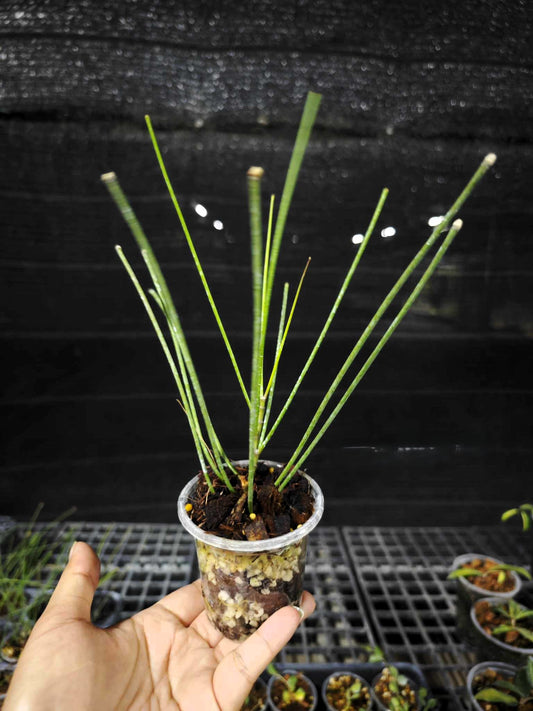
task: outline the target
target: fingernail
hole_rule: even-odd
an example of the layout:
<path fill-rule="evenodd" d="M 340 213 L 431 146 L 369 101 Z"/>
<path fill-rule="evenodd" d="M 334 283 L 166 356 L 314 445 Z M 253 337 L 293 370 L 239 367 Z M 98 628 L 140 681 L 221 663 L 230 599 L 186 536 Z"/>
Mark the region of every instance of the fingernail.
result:
<path fill-rule="evenodd" d="M 77 541 L 74 541 L 71 547 L 69 552 L 68 559 L 70 561 L 73 554 L 74 549 L 77 543 Z"/>
<path fill-rule="evenodd" d="M 300 617 L 300 621 L 303 620 L 305 614 L 303 608 L 299 606 L 295 605 L 291 606 L 299 613 Z"/>

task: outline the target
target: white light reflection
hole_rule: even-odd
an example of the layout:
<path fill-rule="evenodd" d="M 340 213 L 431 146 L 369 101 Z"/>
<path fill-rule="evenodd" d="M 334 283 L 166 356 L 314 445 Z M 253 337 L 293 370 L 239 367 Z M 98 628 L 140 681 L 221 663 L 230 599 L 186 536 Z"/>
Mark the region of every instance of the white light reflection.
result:
<path fill-rule="evenodd" d="M 396 230 L 394 227 L 390 226 L 381 230 L 381 235 L 383 238 L 387 238 L 392 237 L 396 234 Z"/>
<path fill-rule="evenodd" d="M 358 234 L 354 234 L 351 239 L 352 243 L 357 245 L 362 243 L 364 239 L 364 235 L 359 233 Z"/>
<path fill-rule="evenodd" d="M 433 216 L 428 219 L 428 224 L 430 227 L 434 227 L 439 225 L 444 219 L 444 216 Z"/>
<path fill-rule="evenodd" d="M 213 227 L 217 230 L 222 230 L 224 226 L 221 220 L 215 220 L 213 223 Z"/>
<path fill-rule="evenodd" d="M 197 203 L 194 208 L 195 212 L 201 217 L 206 217 L 208 213 L 207 209 L 202 205 L 198 203 Z"/>

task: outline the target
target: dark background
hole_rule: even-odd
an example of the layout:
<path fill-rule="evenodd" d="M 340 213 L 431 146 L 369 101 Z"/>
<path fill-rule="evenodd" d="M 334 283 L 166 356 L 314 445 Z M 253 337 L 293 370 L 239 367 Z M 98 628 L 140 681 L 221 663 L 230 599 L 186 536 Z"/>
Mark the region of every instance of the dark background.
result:
<path fill-rule="evenodd" d="M 327 495 L 327 524 L 496 524 L 503 509 L 531 498 L 532 313 L 533 11 L 527 0 L 431 3 L 371 1 L 165 2 L 150 0 L 63 2 L 2 2 L 0 6 L 1 312 L 3 473 L 0 483 L 0 513 L 27 517 L 41 500 L 49 517 L 75 504 L 80 518 L 174 521 L 177 491 L 197 468 L 192 443 L 166 365 L 144 311 L 112 248 L 118 241 L 144 276 L 135 246 L 98 176 L 115 169 L 156 250 L 173 290 L 221 440 L 232 457 L 247 456 L 245 408 L 158 169 L 142 116 L 149 113 L 231 340 L 246 374 L 250 346 L 249 256 L 245 174 L 249 164 L 265 167 L 264 194 L 280 193 L 306 91 L 322 92 L 323 102 L 288 221 L 278 278 L 295 286 L 308 255 L 313 258 L 278 382 L 280 401 L 303 364 L 355 251 L 351 236 L 364 231 L 383 186 L 391 191 L 385 210 L 321 356 L 266 456 L 284 461 L 319 397 L 386 292 L 429 233 L 428 218 L 443 214 L 488 151 L 498 153 L 498 161 L 461 213 L 465 227 L 428 287 L 307 464 Z M 209 210 L 203 219 L 193 209 L 198 202 Z M 379 236 L 386 226 L 395 226 L 395 237 Z"/>

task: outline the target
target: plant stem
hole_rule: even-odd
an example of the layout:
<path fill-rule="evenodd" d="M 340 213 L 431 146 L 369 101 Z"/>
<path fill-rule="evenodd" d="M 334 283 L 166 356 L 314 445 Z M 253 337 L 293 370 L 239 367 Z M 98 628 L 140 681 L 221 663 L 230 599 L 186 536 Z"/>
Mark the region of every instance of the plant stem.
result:
<path fill-rule="evenodd" d="M 462 225 L 462 220 L 455 220 L 448 234 L 424 273 L 398 313 L 349 386 L 341 399 L 308 447 L 301 455 L 300 453 L 311 435 L 329 399 L 326 395 L 322 403 L 293 455 L 278 478 L 276 485 L 280 482 L 278 489 L 282 490 L 302 465 L 325 433 L 385 345 L 410 309 L 443 257 Z M 337 378 L 329 392 L 338 388 Z"/>
<path fill-rule="evenodd" d="M 148 315 L 168 363 L 177 386 L 182 402 L 182 406 L 185 412 L 191 431 L 203 474 L 209 487 L 210 491 L 214 492 L 214 488 L 208 474 L 202 450 L 201 444 L 202 438 L 197 416 L 194 407 L 194 403 L 190 402 L 186 394 L 180 373 L 173 358 L 165 338 L 160 328 L 159 324 L 146 295 L 134 271 L 119 245 L 116 245 L 115 249 L 125 268 L 135 288 Z"/>
<path fill-rule="evenodd" d="M 313 418 L 315 424 L 340 383 L 351 364 L 375 328 L 397 294 L 409 277 L 428 251 L 434 244 L 444 229 L 448 227 L 450 223 L 480 180 L 494 163 L 496 159 L 495 154 L 487 154 L 459 196 L 449 209 L 441 223 L 437 225 L 426 242 L 415 256 L 386 297 L 363 332 L 326 394 L 317 412 Z M 288 463 L 276 481 L 276 486 L 280 485 L 287 473 Z M 302 440 L 291 458 L 291 462 L 296 461 L 299 452 L 304 445 Z M 304 435 L 303 440 L 307 441 L 312 428 L 310 424 Z"/>
<path fill-rule="evenodd" d="M 279 367 L 279 363 L 283 349 L 288 333 L 301 290 L 311 259 L 309 256 L 305 266 L 298 285 L 287 321 L 279 348 L 277 348 L 275 356 L 273 368 L 265 391 L 265 396 L 269 393 L 272 386 Z"/>
<path fill-rule="evenodd" d="M 288 297 L 289 284 L 285 283 L 284 285 L 281 310 L 277 337 L 276 348 L 274 356 L 274 360 L 279 360 L 278 355 L 280 351 L 281 347 L 285 324 L 286 312 Z M 272 383 L 268 394 L 263 421 L 263 427 L 260 438 L 259 455 L 265 445 L 262 445 L 268 425 L 274 392 L 277 374 L 277 370 L 273 374 Z"/>
<path fill-rule="evenodd" d="M 249 398 L 234 353 L 206 279 L 204 272 L 178 201 L 169 178 L 155 134 L 151 122 L 150 117 L 146 114 L 145 119 L 153 146 L 160 168 L 165 183 L 181 225 L 197 270 L 220 331 L 237 378 L 247 405 L 250 405 Z"/>
<path fill-rule="evenodd" d="M 193 363 L 186 343 L 185 336 L 182 329 L 175 326 L 175 319 L 167 309 L 164 299 L 164 290 L 159 281 L 159 275 L 153 265 L 154 260 L 146 250 L 142 250 L 142 255 L 156 289 L 155 298 L 167 322 L 175 350 L 177 355 L 180 372 L 186 398 L 187 407 L 185 411 L 188 418 L 192 416 L 196 425 L 204 451 L 214 472 L 228 485 L 229 481 L 223 467 L 221 455 L 222 449 L 219 441 L 210 419 L 205 403 L 197 397 L 212 449 L 211 452 L 201 435 L 201 429 L 199 425 L 193 395 L 189 384 L 192 379 L 194 391 L 202 393 L 198 379 L 195 386 L 195 372 Z"/>
<path fill-rule="evenodd" d="M 344 296 L 367 245 L 370 238 L 381 213 L 389 191 L 385 188 L 382 193 L 362 242 L 350 267 L 322 330 L 292 390 L 269 433 L 261 442 L 261 447 L 264 448 L 275 432 L 281 422 L 299 389 L 304 378 L 310 368 L 336 314 L 339 306 Z"/>
<path fill-rule="evenodd" d="M 269 262 L 267 283 L 265 289 L 265 302 L 264 309 L 265 321 L 267 321 L 269 312 L 274 280 L 279 253 L 287 217 L 295 187 L 314 123 L 321 101 L 321 95 L 309 91 L 307 97 L 293 149 L 283 189 L 275 225 Z"/>
<path fill-rule="evenodd" d="M 262 168 L 252 166 L 248 171 L 247 177 L 251 241 L 253 313 L 253 343 L 252 352 L 250 398 L 249 433 L 248 482 L 248 512 L 253 513 L 253 488 L 258 456 L 258 439 L 262 427 L 261 414 L 264 410 L 262 406 L 263 371 L 265 336 L 267 325 L 263 309 L 264 304 L 263 273 L 264 268 L 263 255 L 261 213 L 261 197 L 260 182 L 264 172 Z"/>
<path fill-rule="evenodd" d="M 182 327 L 169 290 L 156 257 L 146 236 L 114 173 L 108 173 L 102 176 L 102 180 L 106 186 L 132 233 L 145 260 L 149 266 L 151 276 L 164 307 L 164 311 L 173 340 L 177 339 L 186 370 L 191 380 L 195 394 L 213 449 L 221 449 L 211 421 Z M 230 491 L 234 490 L 224 469 L 215 469 L 215 474 L 222 479 Z"/>

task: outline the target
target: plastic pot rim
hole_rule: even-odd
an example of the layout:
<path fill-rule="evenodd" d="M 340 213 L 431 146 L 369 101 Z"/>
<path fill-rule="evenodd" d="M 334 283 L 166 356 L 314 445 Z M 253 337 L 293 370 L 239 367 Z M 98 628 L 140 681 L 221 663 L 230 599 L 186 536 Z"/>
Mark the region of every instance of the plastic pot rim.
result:
<path fill-rule="evenodd" d="M 314 498 L 314 510 L 312 516 L 299 528 L 284 535 L 258 541 L 239 541 L 228 539 L 205 532 L 194 523 L 185 510 L 185 506 L 189 501 L 189 497 L 191 492 L 197 484 L 197 475 L 185 485 L 180 494 L 177 503 L 178 518 L 184 529 L 197 540 L 210 546 L 232 552 L 246 554 L 260 553 L 282 549 L 299 542 L 309 534 L 318 524 L 323 514 L 324 508 L 324 498 L 321 490 L 317 483 L 306 473 L 300 472 L 310 483 Z M 278 462 L 267 460 L 260 460 L 260 462 L 268 466 L 281 466 Z M 247 465 L 247 460 L 239 460 L 232 463 L 241 466 Z"/>

